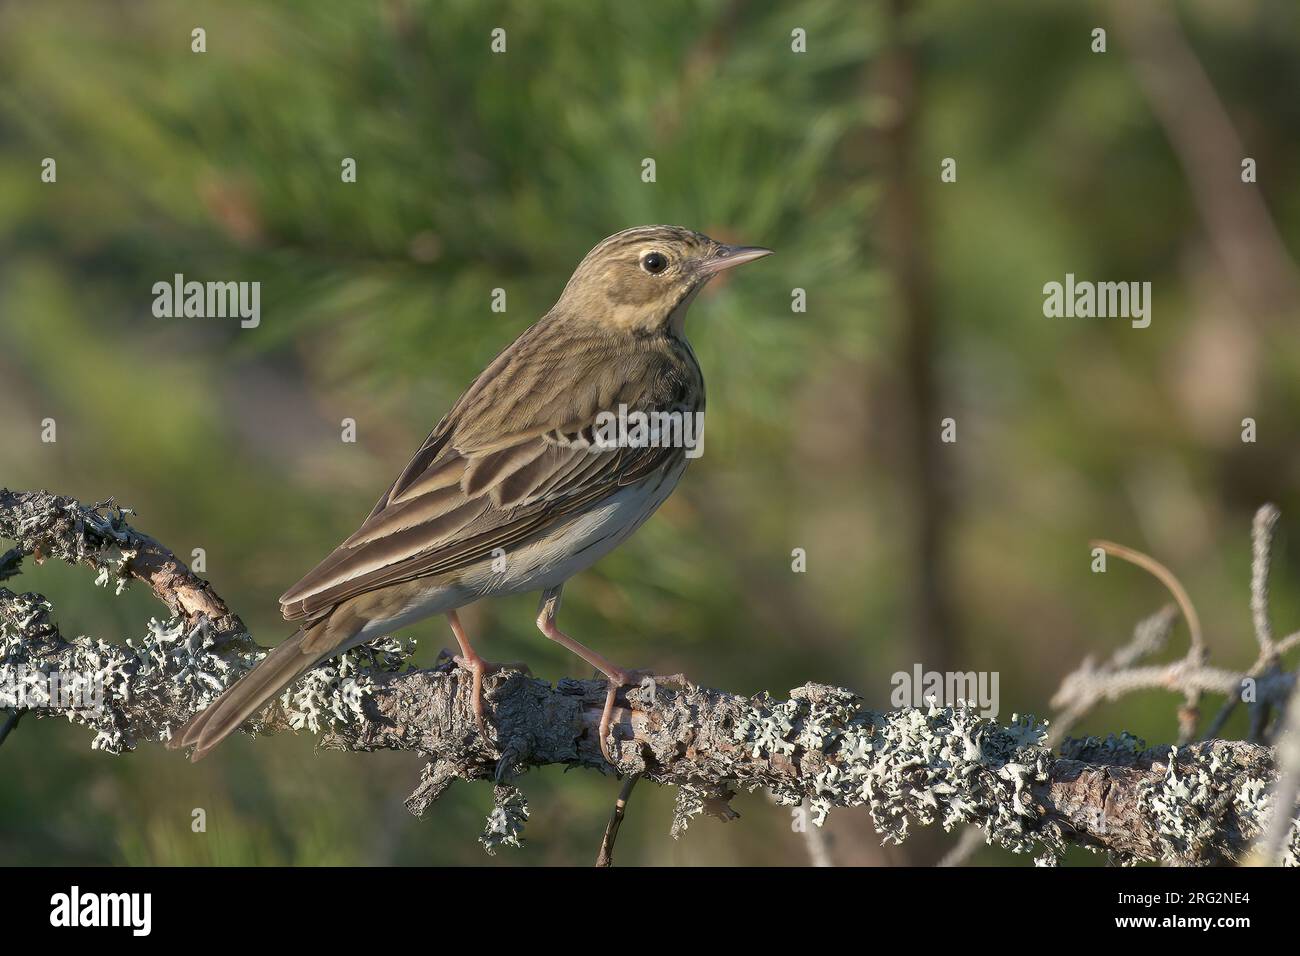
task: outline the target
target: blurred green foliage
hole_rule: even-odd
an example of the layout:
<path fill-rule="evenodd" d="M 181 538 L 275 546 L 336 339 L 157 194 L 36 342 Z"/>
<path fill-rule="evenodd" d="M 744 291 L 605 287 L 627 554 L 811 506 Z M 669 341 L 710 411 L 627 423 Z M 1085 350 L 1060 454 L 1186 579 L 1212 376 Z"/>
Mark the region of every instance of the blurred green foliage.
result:
<path fill-rule="evenodd" d="M 780 253 L 707 291 L 687 325 L 710 385 L 707 450 L 655 521 L 568 589 L 565 628 L 620 663 L 675 671 L 739 692 L 784 691 L 810 679 L 846 684 L 884 705 L 893 673 L 915 662 L 909 607 L 917 482 L 906 453 L 907 384 L 899 353 L 908 318 L 892 291 L 881 227 L 880 129 L 891 114 L 874 74 L 892 35 L 885 8 L 866 2 L 485 2 L 59 2 L 0 7 L 0 484 L 119 501 L 182 556 L 204 547 L 208 576 L 265 643 L 284 632 L 274 598 L 355 527 L 419 441 L 482 365 L 552 304 L 577 260 L 603 236 L 631 225 L 667 221 Z M 1003 710 L 1042 713 L 1060 678 L 1087 654 L 1105 655 L 1166 596 L 1135 568 L 1089 574 L 1088 538 L 1116 538 L 1167 560 L 1196 599 L 1216 661 L 1245 667 L 1254 658 L 1247 605 L 1250 513 L 1266 499 L 1284 511 L 1273 602 L 1280 632 L 1300 626 L 1296 525 L 1300 524 L 1300 349 L 1295 316 L 1255 321 L 1225 290 L 1182 168 L 1116 40 L 1104 56 L 1089 52 L 1089 32 L 1105 15 L 1082 4 L 922 3 L 902 28 L 916 44 L 921 86 L 914 153 L 937 324 L 931 359 L 960 440 L 942 453 L 956 509 L 945 529 L 958 631 L 948 637 L 951 667 L 1000 670 Z M 521 781 L 533 807 L 525 849 L 487 858 L 475 842 L 491 800 L 487 788 L 456 787 L 420 822 L 400 805 L 419 775 L 414 754 L 313 755 L 309 739 L 233 740 L 198 767 L 152 746 L 121 760 L 89 752 L 86 734 L 29 718 L 0 751 L 0 863 L 589 864 L 618 784 L 596 775 L 543 772 Z M 1260 189 L 1289 248 L 1300 245 L 1298 22 L 1287 2 L 1181 6 L 1194 45 L 1262 173 L 1252 188 L 1224 169 L 1224 189 Z M 740 823 L 697 822 L 677 844 L 667 837 L 671 795 L 640 787 L 619 841 L 620 863 L 792 863 L 806 858 L 785 811 L 746 795 Z M 145 595 L 93 592 L 84 572 L 42 566 L 17 581 L 54 599 L 62 627 L 118 640 L 160 611 Z M 1043 319 L 1041 286 L 1064 276 L 1154 283 L 1154 324 L 1141 332 L 1120 321 Z M 581 665 L 534 632 L 531 597 L 474 607 L 466 622 L 488 658 L 529 661 L 541 676 L 586 675 Z M 262 322 L 153 318 L 151 286 L 173 276 L 262 282 Z M 882 850 L 864 817 L 842 812 L 829 823 L 840 862 L 925 861 L 946 844 L 941 834 Z M 1173 738 L 1175 700 L 1154 693 L 1100 709 L 1080 730 Z M 451 638 L 434 620 L 415 630 L 425 663 Z M 940 183 L 939 160 L 958 158 L 958 183 Z M 1257 445 L 1238 441 L 1244 416 L 1260 422 Z M 193 807 L 208 810 L 208 834 L 189 832 Z M 357 419 L 359 443 L 339 442 L 342 418 Z M 793 547 L 808 550 L 808 573 L 790 573 Z M 45 156 L 58 160 L 56 185 L 39 181 Z M 807 30 L 808 53 L 790 52 L 792 28 Z M 44 417 L 58 421 L 58 443 L 39 441 Z M 507 29 L 507 53 L 489 52 L 493 28 Z M 339 181 L 343 157 L 356 158 L 358 182 Z M 494 287 L 507 289 L 508 312 L 489 311 Z M 791 314 L 794 287 L 807 289 L 808 312 Z M 193 27 L 206 29 L 207 53 L 190 52 Z M 657 183 L 641 182 L 642 158 L 656 159 Z"/>

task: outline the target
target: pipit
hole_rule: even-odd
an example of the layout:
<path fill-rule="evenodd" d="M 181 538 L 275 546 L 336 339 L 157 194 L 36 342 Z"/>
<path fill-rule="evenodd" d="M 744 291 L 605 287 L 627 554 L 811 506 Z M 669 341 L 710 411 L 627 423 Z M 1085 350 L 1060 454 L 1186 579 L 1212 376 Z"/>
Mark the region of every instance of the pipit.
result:
<path fill-rule="evenodd" d="M 283 616 L 300 628 L 208 707 L 176 732 L 169 747 L 192 747 L 197 761 L 305 671 L 348 650 L 439 612 L 446 615 L 461 652 L 456 662 L 473 674 L 472 711 L 483 729 L 482 678 L 496 668 L 474 652 L 456 610 L 484 597 L 543 591 L 536 627 L 607 676 L 609 688 L 600 727 L 602 753 L 610 759 L 608 740 L 616 692 L 638 678 L 560 631 L 556 621 L 564 583 L 629 537 L 672 492 L 692 455 L 673 428 L 610 429 L 611 418 L 671 424 L 672 416 L 703 416 L 703 376 L 682 328 L 688 307 L 705 284 L 722 271 L 770 254 L 769 249 L 727 245 L 680 227 L 648 226 L 626 230 L 601 241 L 579 264 L 554 307 L 499 354 L 455 403 L 357 530 L 279 599 Z"/>

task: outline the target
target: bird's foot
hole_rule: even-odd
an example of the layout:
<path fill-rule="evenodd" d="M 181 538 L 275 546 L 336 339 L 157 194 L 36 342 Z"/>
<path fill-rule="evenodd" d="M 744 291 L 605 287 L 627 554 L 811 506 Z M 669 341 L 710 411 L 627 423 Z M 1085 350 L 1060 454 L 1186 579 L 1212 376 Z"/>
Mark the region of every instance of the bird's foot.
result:
<path fill-rule="evenodd" d="M 655 694 L 659 685 L 675 686 L 683 690 L 691 686 L 688 680 L 683 674 L 667 675 L 657 674 L 650 670 L 616 670 L 608 675 L 608 689 L 599 727 L 599 740 L 602 754 L 609 763 L 617 764 L 609 744 L 611 736 L 613 714 L 618 691 L 628 687 L 638 687 L 649 691 L 651 704 L 655 703 Z"/>
<path fill-rule="evenodd" d="M 480 734 L 486 739 L 490 739 L 483 702 L 483 681 L 485 677 L 503 670 L 517 670 L 531 675 L 531 671 L 527 665 L 520 662 L 502 663 L 489 662 L 476 655 L 455 655 L 450 658 L 458 667 L 467 671 L 472 675 L 471 706 Z"/>

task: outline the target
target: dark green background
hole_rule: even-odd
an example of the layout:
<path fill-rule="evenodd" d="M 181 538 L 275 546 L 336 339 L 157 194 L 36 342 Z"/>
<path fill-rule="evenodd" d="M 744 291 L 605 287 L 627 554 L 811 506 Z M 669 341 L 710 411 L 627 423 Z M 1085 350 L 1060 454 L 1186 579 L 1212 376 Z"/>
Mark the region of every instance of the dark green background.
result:
<path fill-rule="evenodd" d="M 1273 603 L 1279 634 L 1300 627 L 1295 528 L 1300 522 L 1300 350 L 1295 303 L 1233 280 L 1179 149 L 1172 145 L 1107 5 L 944 0 L 903 13 L 865 0 L 774 3 L 54 2 L 0 6 L 0 484 L 119 501 L 182 556 L 205 547 L 208 576 L 265 643 L 288 634 L 274 599 L 359 522 L 423 436 L 482 365 L 553 303 L 576 262 L 602 236 L 632 225 L 666 221 L 778 251 L 701 295 L 687 324 L 710 387 L 706 452 L 653 522 L 566 591 L 565 627 L 612 659 L 751 694 L 825 680 L 887 704 L 891 673 L 914 665 L 1000 671 L 1002 710 L 1045 714 L 1057 682 L 1087 654 L 1105 655 L 1166 598 L 1157 583 L 1126 565 L 1089 574 L 1089 537 L 1117 538 L 1169 562 L 1196 600 L 1216 662 L 1245 668 L 1255 657 L 1248 608 L 1250 514 L 1267 499 L 1284 511 Z M 533 807 L 524 849 L 486 858 L 476 841 L 491 800 L 487 786 L 456 785 L 422 822 L 401 807 L 421 764 L 414 754 L 314 755 L 310 738 L 234 739 L 197 767 L 151 744 L 121 759 L 90 752 L 88 733 L 54 720 L 26 720 L 0 752 L 0 863 L 591 863 L 618 783 L 591 773 L 537 772 L 521 781 Z M 1210 193 L 1262 195 L 1285 248 L 1300 246 L 1300 28 L 1292 1 L 1179 4 L 1191 44 L 1259 172 L 1258 185 L 1240 183 L 1238 158 L 1209 172 Z M 696 821 L 678 843 L 668 837 L 672 794 L 640 787 L 619 844 L 620 863 L 775 864 L 807 859 L 785 809 L 742 795 L 739 822 Z M 17 580 L 53 598 L 63 630 L 124 639 L 161 610 L 142 592 L 115 599 L 81 570 L 43 566 Z M 465 622 L 488 659 L 525 660 L 547 679 L 589 672 L 533 629 L 534 598 L 521 596 L 469 609 Z M 151 285 L 174 275 L 262 282 L 262 326 L 242 331 L 235 320 L 153 318 Z M 1153 282 L 1153 324 L 1042 317 L 1042 285 L 1069 272 L 1086 279 Z M 900 848 L 880 848 L 863 811 L 837 811 L 828 825 L 838 863 L 931 862 L 953 838 L 927 832 Z M 1173 739 L 1176 698 L 1153 692 L 1098 709 L 1080 729 Z M 889 71 L 909 57 L 919 84 L 914 104 L 893 97 Z M 412 630 L 425 663 L 452 638 L 435 620 Z M 899 291 L 899 269 L 914 269 L 928 320 Z M 927 513 L 942 563 L 918 556 Z M 958 443 L 938 445 L 939 418 L 957 419 Z M 209 833 L 190 833 L 191 808 L 208 809 Z M 1110 29 L 1108 53 L 1090 52 L 1093 27 Z M 940 183 L 940 159 L 957 158 L 958 182 Z M 1258 444 L 1238 440 L 1244 416 L 1258 420 Z M 808 573 L 790 573 L 793 547 L 808 549 Z M 492 28 L 508 30 L 508 53 L 489 52 Z M 358 183 L 340 183 L 340 160 L 357 159 Z M 45 156 L 57 158 L 58 184 L 39 182 Z M 343 417 L 358 421 L 357 444 L 338 440 Z M 206 28 L 208 53 L 190 52 L 192 27 Z M 57 419 L 58 443 L 39 442 L 44 417 Z M 790 52 L 792 28 L 807 30 L 808 53 Z M 489 311 L 494 287 L 507 289 L 508 312 Z M 807 290 L 807 313 L 790 312 L 793 288 Z M 657 183 L 641 182 L 642 158 L 657 160 Z M 982 862 L 1026 862 L 989 849 Z"/>

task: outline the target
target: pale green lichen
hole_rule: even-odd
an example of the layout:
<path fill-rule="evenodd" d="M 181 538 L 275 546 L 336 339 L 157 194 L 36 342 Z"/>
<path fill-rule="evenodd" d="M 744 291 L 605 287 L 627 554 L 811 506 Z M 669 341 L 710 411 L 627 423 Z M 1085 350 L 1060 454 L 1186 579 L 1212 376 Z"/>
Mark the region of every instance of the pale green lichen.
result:
<path fill-rule="evenodd" d="M 131 580 L 126 570 L 127 563 L 137 555 L 138 551 L 113 548 L 107 548 L 94 557 L 97 570 L 95 586 L 106 587 L 112 582 L 115 596 L 120 596 L 127 588 Z"/>
<path fill-rule="evenodd" d="M 51 604 L 37 594 L 16 595 L 2 588 L 5 612 L 0 617 L 0 705 L 59 714 L 96 731 L 90 747 L 116 755 L 134 748 L 138 732 L 156 733 L 158 739 L 169 740 L 174 728 L 165 718 L 156 726 L 144 726 L 150 719 L 147 713 L 128 720 L 125 707 L 135 697 L 179 698 L 185 714 L 204 709 L 265 655 L 261 650 L 242 650 L 225 639 L 219 645 L 205 619 L 193 626 L 180 619 L 149 620 L 145 637 L 118 644 L 83 637 L 64 642 L 49 620 Z M 361 700 L 375 688 L 371 674 L 396 672 L 402 668 L 414 643 L 389 639 L 349 651 L 343 657 L 313 671 L 284 693 L 281 699 L 291 726 L 318 731 L 323 724 L 335 725 L 361 716 Z M 49 688 L 59 686 L 62 692 L 58 700 L 51 699 Z"/>
<path fill-rule="evenodd" d="M 256 660 L 256 654 L 218 655 L 206 625 L 190 626 L 177 619 L 167 621 L 149 620 L 146 638 L 117 645 L 98 639 L 80 638 L 71 642 L 62 641 L 48 619 L 50 604 L 38 595 L 16 595 L 5 591 L 6 612 L 0 620 L 0 705 L 59 714 L 96 731 L 90 747 L 116 755 L 134 748 L 137 728 L 124 716 L 124 704 L 166 685 L 169 694 L 178 686 L 187 692 L 195 709 L 209 703 Z M 160 739 L 169 739 L 171 726 L 158 727 Z M 63 692 L 54 700 L 47 689 L 57 685 Z M 31 636 L 43 633 L 50 636 L 44 642 Z"/>
<path fill-rule="evenodd" d="M 315 668 L 282 694 L 280 701 L 291 727 L 296 730 L 307 729 L 316 734 L 324 725 L 333 726 L 348 723 L 363 716 L 362 699 L 374 691 L 376 684 L 371 675 L 379 673 L 388 674 L 400 672 L 414 650 L 415 642 L 411 639 L 386 638 L 352 649 L 339 657 Z"/>
<path fill-rule="evenodd" d="M 1248 777 L 1234 795 L 1233 805 L 1242 823 L 1243 832 L 1264 833 L 1270 824 L 1276 802 L 1272 784 L 1268 781 L 1254 777 Z M 1300 867 L 1300 817 L 1293 812 L 1289 834 L 1281 850 L 1280 863 L 1283 867 Z"/>
<path fill-rule="evenodd" d="M 688 785 L 682 785 L 677 788 L 675 796 L 675 805 L 672 826 L 670 832 L 673 839 L 678 839 L 689 827 L 690 820 L 704 812 L 705 806 L 705 794 L 701 791 Z"/>
<path fill-rule="evenodd" d="M 738 722 L 733 731 L 735 740 L 746 742 L 752 746 L 752 758 L 757 759 L 771 753 L 793 753 L 796 744 L 788 737 L 794 728 L 793 719 L 799 708 L 794 700 L 777 704 L 765 711 L 756 710 Z"/>
<path fill-rule="evenodd" d="M 1215 839 L 1219 826 L 1214 776 L 1220 769 L 1218 757 L 1188 750 L 1186 765 L 1179 769 L 1178 750 L 1174 749 L 1167 760 L 1165 773 L 1155 782 L 1144 785 L 1139 791 L 1139 807 L 1150 816 L 1157 828 L 1162 842 L 1162 853 L 1167 859 L 1198 854 L 1204 842 Z"/>
<path fill-rule="evenodd" d="M 133 640 L 126 641 L 127 647 L 136 652 L 137 676 L 166 678 L 177 686 L 187 689 L 196 703 L 206 704 L 217 697 L 263 655 L 253 653 L 243 654 L 233 661 L 216 652 L 217 643 L 207 626 L 188 627 L 177 618 L 163 623 L 151 618 L 148 627 L 148 636 L 138 648 Z"/>
<path fill-rule="evenodd" d="M 488 818 L 484 831 L 479 840 L 489 854 L 494 855 L 497 849 L 506 846 L 518 848 L 522 846 L 521 834 L 529 815 L 529 808 L 522 791 L 513 786 L 499 784 L 494 787 L 494 806 Z"/>
<path fill-rule="evenodd" d="M 859 698 L 847 691 L 809 685 L 793 692 L 789 702 L 773 701 L 765 695 L 754 700 L 754 708 L 737 722 L 732 735 L 757 759 L 782 757 L 808 760 L 816 768 L 807 797 L 813 822 L 820 827 L 832 806 L 866 806 L 885 842 L 902 843 L 913 822 L 925 825 L 936 822 L 949 830 L 962 823 L 982 826 L 989 839 L 1020 853 L 1045 843 L 1053 850 L 1061 845 L 1057 835 L 1040 827 L 1030 789 L 1046 780 L 1052 757 L 1044 745 L 1046 723 L 1016 714 L 1008 727 L 980 715 L 971 703 L 961 702 L 952 707 L 907 708 L 882 715 L 863 709 Z M 776 792 L 781 803 L 796 802 L 800 794 Z"/>
<path fill-rule="evenodd" d="M 1274 811 L 1273 782 L 1252 775 L 1240 776 L 1239 769 L 1224 764 L 1213 750 L 1186 748 L 1169 748 L 1163 773 L 1154 781 L 1142 784 L 1137 803 L 1156 829 L 1161 857 L 1169 861 L 1202 856 L 1204 850 L 1222 843 L 1223 828 L 1230 812 L 1235 816 L 1235 826 L 1245 840 L 1254 840 L 1266 829 Z M 1300 817 L 1293 817 L 1287 844 L 1283 847 L 1282 866 L 1300 866 Z"/>

